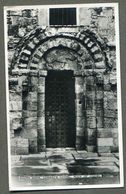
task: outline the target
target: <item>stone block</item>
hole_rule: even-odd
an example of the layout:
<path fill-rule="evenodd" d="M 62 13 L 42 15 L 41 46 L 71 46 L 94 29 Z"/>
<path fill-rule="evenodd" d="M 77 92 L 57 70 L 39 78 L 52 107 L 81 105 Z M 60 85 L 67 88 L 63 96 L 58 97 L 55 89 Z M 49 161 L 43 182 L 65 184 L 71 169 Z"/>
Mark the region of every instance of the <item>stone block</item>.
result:
<path fill-rule="evenodd" d="M 84 81 L 83 77 L 79 76 L 81 77 L 77 77 L 75 78 L 75 82 L 78 86 L 79 85 L 83 86 L 84 82 Z"/>
<path fill-rule="evenodd" d="M 97 150 L 99 154 L 100 153 L 110 153 L 111 151 L 111 147 L 109 146 L 98 146 Z"/>
<path fill-rule="evenodd" d="M 76 98 L 77 100 L 81 100 L 82 99 L 83 101 L 84 97 L 84 93 L 82 92 L 78 93 L 76 93 Z"/>
<path fill-rule="evenodd" d="M 103 61 L 95 62 L 95 67 L 98 69 L 105 69 L 105 62 L 102 60 Z"/>
<path fill-rule="evenodd" d="M 83 117 L 84 113 L 82 104 L 78 104 L 78 106 L 77 104 L 75 110 L 76 108 L 76 116 L 78 117 L 80 117 L 78 116 Z"/>
<path fill-rule="evenodd" d="M 97 138 L 97 143 L 98 147 L 101 146 L 113 146 L 113 138 L 112 137 L 110 138 Z"/>
<path fill-rule="evenodd" d="M 76 127 L 76 135 L 79 136 L 84 136 L 85 133 L 84 128 L 85 127 Z"/>
<path fill-rule="evenodd" d="M 22 118 L 22 111 L 13 111 L 15 112 L 11 112 L 9 113 L 10 117 L 10 120 L 17 118 Z"/>
<path fill-rule="evenodd" d="M 104 117 L 97 117 L 97 127 L 100 128 L 104 127 Z"/>
<path fill-rule="evenodd" d="M 94 100 L 87 98 L 86 99 L 86 109 L 88 110 L 92 110 L 96 109 L 95 102 Z"/>
<path fill-rule="evenodd" d="M 45 117 L 45 109 L 44 107 L 41 111 L 41 109 L 37 111 L 37 113 L 38 117 Z"/>
<path fill-rule="evenodd" d="M 117 99 L 105 99 L 104 97 L 104 108 L 107 109 L 117 109 Z"/>
<path fill-rule="evenodd" d="M 30 51 L 34 49 L 35 48 L 35 44 L 32 42 L 31 41 L 28 45 L 28 47 Z"/>
<path fill-rule="evenodd" d="M 39 77 L 39 85 L 44 86 L 45 86 L 45 77 Z"/>
<path fill-rule="evenodd" d="M 117 116 L 118 110 L 114 109 L 116 110 L 112 109 L 104 109 L 104 117 L 111 117 L 109 118 L 113 117 L 111 118 L 117 118 Z"/>
<path fill-rule="evenodd" d="M 95 128 L 96 128 L 96 117 L 87 117 L 87 127 L 92 129 Z"/>
<path fill-rule="evenodd" d="M 12 138 L 11 141 L 11 154 L 14 155 L 24 155 L 29 153 L 29 150 L 28 139 L 20 138 Z"/>
<path fill-rule="evenodd" d="M 83 117 L 76 117 L 76 126 L 79 127 L 84 127 L 85 126 L 85 122 Z"/>
<path fill-rule="evenodd" d="M 35 135 L 37 130 L 37 118 L 35 117 L 31 117 L 29 118 L 25 118 L 24 121 L 24 127 L 27 131 L 28 133 L 32 133 L 32 132 L 32 130 Z M 35 131 L 32 129 L 36 129 Z M 29 131 L 30 129 L 31 131 L 31 132 Z"/>
<path fill-rule="evenodd" d="M 94 81 L 94 76 L 88 76 L 87 78 L 86 76 L 86 81 L 87 85 L 94 86 L 95 82 Z"/>
<path fill-rule="evenodd" d="M 95 90 L 89 91 L 87 89 L 86 94 L 86 95 L 89 99 L 93 99 L 91 100 L 95 99 L 96 94 Z"/>
<path fill-rule="evenodd" d="M 108 91 L 104 91 L 104 97 L 107 101 L 108 98 L 108 100 L 113 99 L 117 99 L 117 92 Z"/>
<path fill-rule="evenodd" d="M 16 129 L 22 127 L 22 122 L 21 118 L 13 118 L 10 123 L 10 128 L 12 129 Z"/>
<path fill-rule="evenodd" d="M 87 152 L 96 152 L 96 145 L 86 145 L 86 148 Z"/>
<path fill-rule="evenodd" d="M 22 112 L 23 118 L 32 117 L 37 117 L 37 111 L 33 111 L 23 110 L 23 114 Z"/>
<path fill-rule="evenodd" d="M 45 86 L 41 85 L 38 85 L 38 93 L 45 93 Z"/>
<path fill-rule="evenodd" d="M 111 128 L 109 129 L 110 128 L 105 129 L 107 128 L 98 128 L 97 131 L 97 137 L 100 138 L 107 138 L 114 137 L 112 136 L 112 132 Z"/>
<path fill-rule="evenodd" d="M 83 93 L 83 86 L 81 85 L 77 85 L 76 83 L 75 88 L 75 93 Z"/>
<path fill-rule="evenodd" d="M 31 85 L 34 86 L 35 84 L 35 87 L 38 83 L 38 78 L 33 76 L 31 78 Z"/>
<path fill-rule="evenodd" d="M 118 119 L 112 118 L 104 118 L 104 127 L 107 128 L 117 128 L 118 126 Z"/>
<path fill-rule="evenodd" d="M 39 93 L 38 96 L 38 106 L 39 104 L 43 106 L 44 104 L 45 106 L 45 94 L 43 93 Z"/>
<path fill-rule="evenodd" d="M 38 127 L 39 133 L 42 132 L 43 134 L 43 130 L 41 129 L 45 129 L 45 117 L 44 116 L 42 117 L 38 117 L 37 121 L 37 125 Z"/>
<path fill-rule="evenodd" d="M 37 153 L 38 152 L 37 143 L 37 138 L 32 138 L 34 139 L 29 139 L 29 152 L 32 153 Z"/>
<path fill-rule="evenodd" d="M 96 110 L 86 110 L 86 116 L 89 117 L 96 117 Z"/>
<path fill-rule="evenodd" d="M 37 101 L 37 92 L 29 92 L 25 99 L 23 100 L 28 101 Z"/>
<path fill-rule="evenodd" d="M 96 46 L 95 46 L 91 48 L 91 52 L 93 53 L 97 51 L 98 50 L 100 49 Z"/>
<path fill-rule="evenodd" d="M 105 116 L 104 115 L 103 108 L 96 110 L 96 114 L 98 118 L 101 117 Z"/>
<path fill-rule="evenodd" d="M 103 99 L 103 91 L 97 91 L 96 94 L 96 98 L 99 99 Z"/>
<path fill-rule="evenodd" d="M 37 101 L 33 101 L 32 103 L 32 101 L 28 101 L 27 104 L 27 110 L 29 111 L 33 111 L 37 110 Z"/>
<path fill-rule="evenodd" d="M 19 100 L 15 101 L 9 101 L 9 110 L 12 111 L 21 111 L 22 109 L 22 101 L 17 101 Z"/>
<path fill-rule="evenodd" d="M 85 144 L 85 140 L 84 137 L 80 136 L 76 136 L 76 149 L 80 149 L 78 150 L 84 149 L 85 145 L 83 144 Z"/>
<path fill-rule="evenodd" d="M 96 140 L 97 134 L 96 129 L 92 129 L 88 128 L 87 131 L 87 135 L 86 140 L 87 138 L 87 144 L 90 145 L 96 145 Z"/>
<path fill-rule="evenodd" d="M 100 53 L 94 55 L 95 59 L 102 58 L 102 54 Z"/>
<path fill-rule="evenodd" d="M 104 106 L 104 104 L 103 99 L 98 99 L 94 102 L 96 103 L 97 110 L 103 110 Z"/>
<path fill-rule="evenodd" d="M 31 51 L 30 51 L 26 49 L 22 51 L 24 52 L 23 53 L 29 56 L 31 55 Z"/>
<path fill-rule="evenodd" d="M 109 84 L 104 84 L 104 91 L 111 91 L 111 85 Z"/>

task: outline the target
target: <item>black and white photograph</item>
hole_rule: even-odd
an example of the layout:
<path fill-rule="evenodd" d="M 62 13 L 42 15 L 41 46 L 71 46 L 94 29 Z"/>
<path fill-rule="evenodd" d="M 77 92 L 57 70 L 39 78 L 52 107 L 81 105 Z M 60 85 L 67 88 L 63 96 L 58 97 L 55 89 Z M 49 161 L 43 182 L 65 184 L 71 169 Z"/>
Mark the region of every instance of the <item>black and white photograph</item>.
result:
<path fill-rule="evenodd" d="M 119 22 L 118 3 L 97 3 L 93 4 L 35 5 L 25 6 L 4 6 L 4 24 L 6 79 L 7 127 L 8 155 L 9 191 L 36 190 L 76 189 L 99 188 L 112 188 L 123 187 L 124 183 L 123 170 L 122 116 L 121 100 L 120 52 L 119 35 Z"/>

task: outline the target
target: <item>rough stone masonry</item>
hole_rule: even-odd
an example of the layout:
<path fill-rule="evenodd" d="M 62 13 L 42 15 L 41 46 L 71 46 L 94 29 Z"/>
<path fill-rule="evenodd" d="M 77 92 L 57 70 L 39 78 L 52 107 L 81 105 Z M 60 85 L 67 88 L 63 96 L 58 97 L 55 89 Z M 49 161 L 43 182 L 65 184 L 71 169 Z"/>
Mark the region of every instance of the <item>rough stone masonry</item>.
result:
<path fill-rule="evenodd" d="M 70 70 L 73 72 L 75 80 L 75 109 L 76 131 L 76 136 L 75 149 L 80 150 L 85 150 L 88 152 L 108 153 L 109 152 L 118 152 L 118 123 L 117 117 L 118 113 L 117 108 L 117 91 L 116 62 L 115 29 L 114 11 L 113 8 L 106 7 L 98 9 L 94 8 L 80 8 L 79 13 L 79 26 L 47 26 L 47 14 L 46 10 L 35 10 L 8 11 L 8 52 L 9 86 L 9 102 L 10 106 L 9 110 L 11 141 L 11 150 L 12 154 L 25 154 L 41 152 L 46 150 L 45 111 L 45 81 L 49 70 L 55 70 L 59 71 L 66 70 Z M 43 14 L 43 20 L 41 19 Z"/>

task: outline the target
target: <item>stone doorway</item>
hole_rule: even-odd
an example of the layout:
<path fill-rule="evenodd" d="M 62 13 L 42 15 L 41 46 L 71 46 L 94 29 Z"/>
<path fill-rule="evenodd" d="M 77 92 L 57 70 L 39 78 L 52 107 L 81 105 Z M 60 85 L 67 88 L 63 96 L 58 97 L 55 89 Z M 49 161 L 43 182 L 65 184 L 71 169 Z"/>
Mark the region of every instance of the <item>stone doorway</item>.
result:
<path fill-rule="evenodd" d="M 75 146 L 76 141 L 75 112 L 75 79 L 73 76 L 73 71 L 64 70 L 60 71 L 55 70 L 51 70 L 49 71 L 45 81 L 45 126 L 46 144 L 46 148 L 63 148 L 70 147 L 74 148 Z"/>

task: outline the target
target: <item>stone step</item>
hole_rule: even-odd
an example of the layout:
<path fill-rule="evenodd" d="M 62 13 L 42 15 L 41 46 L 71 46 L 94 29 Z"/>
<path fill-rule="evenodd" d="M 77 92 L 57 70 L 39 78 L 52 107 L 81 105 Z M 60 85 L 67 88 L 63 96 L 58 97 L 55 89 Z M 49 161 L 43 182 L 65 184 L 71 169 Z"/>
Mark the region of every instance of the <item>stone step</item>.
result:
<path fill-rule="evenodd" d="M 32 166 L 28 165 L 30 166 L 17 166 L 12 168 L 12 175 L 15 176 L 25 176 L 40 175 L 57 175 L 61 174 L 65 175 L 69 174 L 67 169 L 66 166 L 56 165 L 52 165 L 52 166 L 50 165 L 46 166 L 48 165 L 42 166 Z"/>
<path fill-rule="evenodd" d="M 79 174 L 99 174 L 106 175 L 110 174 L 108 175 L 114 175 L 112 176 L 118 175 L 119 171 L 118 167 L 112 165 L 110 166 L 88 166 L 78 165 L 74 165 L 68 164 L 67 167 L 70 174 L 76 174 L 74 175 Z"/>

